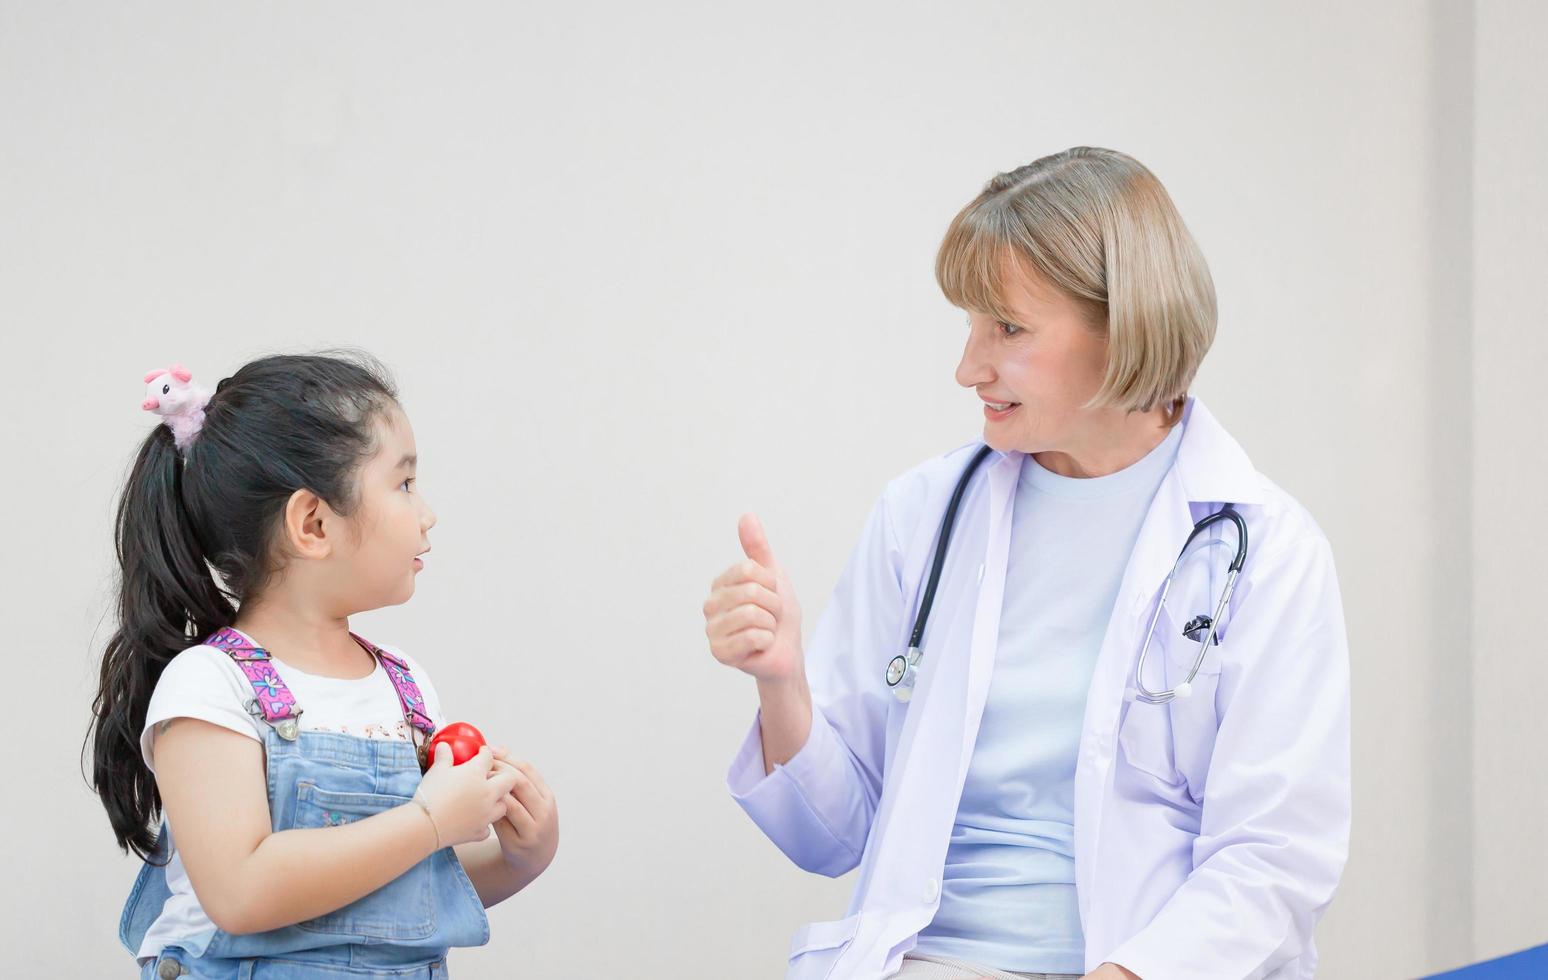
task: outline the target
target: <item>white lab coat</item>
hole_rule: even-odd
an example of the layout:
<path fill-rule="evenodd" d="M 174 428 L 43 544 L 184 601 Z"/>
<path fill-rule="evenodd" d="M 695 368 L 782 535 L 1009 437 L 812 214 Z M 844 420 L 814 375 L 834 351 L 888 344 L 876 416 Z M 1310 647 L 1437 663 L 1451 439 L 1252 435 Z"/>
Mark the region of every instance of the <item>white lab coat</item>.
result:
<path fill-rule="evenodd" d="M 1075 866 L 1087 970 L 1112 960 L 1147 980 L 1311 977 L 1316 967 L 1313 927 L 1332 898 L 1347 856 L 1350 810 L 1348 657 L 1343 617 L 1329 544 L 1306 510 L 1264 477 L 1200 402 L 1189 399 L 1178 455 L 1155 495 L 1125 572 L 1088 692 L 1075 779 Z M 801 868 L 833 877 L 860 868 L 847 917 L 801 928 L 791 944 L 788 978 L 882 978 L 894 972 L 938 907 L 944 858 L 993 670 L 1020 454 L 991 454 L 977 473 L 964 501 L 929 625 L 914 700 L 900 705 L 884 685 L 886 663 L 904 649 L 946 501 L 974 445 L 925 463 L 887 486 L 806 650 L 815 713 L 808 742 L 794 758 L 765 777 L 756 721 L 727 775 L 731 794 L 772 841 Z M 1227 614 L 1188 699 L 1157 707 L 1130 699 L 1140 645 L 1162 583 L 1197 520 L 1230 502 L 1246 520 L 1250 549 Z M 1183 680 L 1197 648 L 1164 613 L 1146 667 L 1146 687 L 1159 691 Z"/>

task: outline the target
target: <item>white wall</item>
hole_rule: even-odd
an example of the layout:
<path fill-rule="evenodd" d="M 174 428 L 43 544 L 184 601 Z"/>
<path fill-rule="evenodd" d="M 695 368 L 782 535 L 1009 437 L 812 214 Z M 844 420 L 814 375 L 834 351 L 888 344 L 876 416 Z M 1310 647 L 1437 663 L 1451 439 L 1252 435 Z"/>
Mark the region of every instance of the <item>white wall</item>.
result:
<path fill-rule="evenodd" d="M 1548 941 L 1548 837 L 1543 832 L 1548 793 L 1544 754 L 1548 747 L 1548 720 L 1540 694 L 1548 688 L 1548 661 L 1541 638 L 1544 576 L 1538 557 L 1548 548 L 1548 517 L 1544 513 L 1542 488 L 1548 480 L 1548 452 L 1539 400 L 1548 366 L 1548 301 L 1541 286 L 1548 263 L 1548 190 L 1542 181 L 1548 149 L 1548 70 L 1545 66 L 1548 6 L 1521 0 L 1479 3 L 1477 20 L 1474 173 L 1476 219 L 1473 256 L 1472 465 L 1473 724 L 1472 729 L 1476 954 L 1495 955 Z"/>
<path fill-rule="evenodd" d="M 1517 241 L 1541 250 L 1544 201 L 1504 189 L 1539 173 L 1544 131 L 1517 88 L 1543 85 L 1524 3 L 1480 3 L 1476 155 L 1472 153 L 1473 8 L 1454 4 L 728 4 L 0 3 L 0 332 L 16 383 L 3 420 L 8 559 L 0 569 L 13 738 L 3 835 L 12 914 L 1 919 L 17 973 L 107 975 L 128 965 L 112 934 L 134 867 L 119 855 L 76 761 L 111 605 L 110 506 L 144 427 L 139 373 L 176 358 L 212 382 L 257 352 L 360 344 L 395 366 L 420 440 L 423 487 L 442 517 L 415 601 L 362 619 L 362 628 L 427 660 L 450 707 L 538 762 L 558 791 L 564 831 L 558 862 L 534 887 L 493 912 L 494 942 L 454 956 L 459 977 L 773 977 L 799 923 L 839 913 L 851 883 L 805 877 L 756 834 L 719 783 L 755 701 L 751 685 L 709 660 L 697 611 L 708 579 L 735 556 L 735 515 L 759 510 L 813 620 L 885 479 L 976 431 L 975 403 L 950 380 L 963 328 L 932 285 L 932 254 L 948 219 L 995 172 L 1079 142 L 1135 153 L 1166 182 L 1210 259 L 1221 297 L 1222 330 L 1197 388 L 1265 470 L 1310 506 L 1335 544 L 1353 649 L 1356 821 L 1349 873 L 1319 934 L 1326 977 L 1413 976 L 1485 952 L 1548 939 L 1521 905 L 1543 906 L 1542 782 L 1511 748 L 1544 732 L 1531 710 L 1525 623 L 1542 576 L 1498 541 L 1524 522 L 1544 461 L 1518 422 L 1542 359 L 1542 302 Z M 1480 658 L 1468 671 L 1468 629 L 1478 626 Z M 1510 813 L 1525 778 L 1537 803 Z M 1537 480 L 1513 484 L 1525 449 Z"/>

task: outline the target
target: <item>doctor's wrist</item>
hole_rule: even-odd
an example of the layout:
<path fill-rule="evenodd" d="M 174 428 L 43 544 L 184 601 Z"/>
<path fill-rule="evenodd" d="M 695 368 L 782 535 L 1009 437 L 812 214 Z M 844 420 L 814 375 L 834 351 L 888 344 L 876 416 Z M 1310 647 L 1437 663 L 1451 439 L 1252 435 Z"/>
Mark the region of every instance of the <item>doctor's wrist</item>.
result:
<path fill-rule="evenodd" d="M 791 683 L 779 682 L 771 684 L 759 679 L 760 712 L 759 719 L 760 733 L 763 749 L 765 774 L 771 773 L 775 766 L 786 764 L 804 747 L 810 734 L 814 717 L 811 695 L 804 676 Z"/>
<path fill-rule="evenodd" d="M 803 670 L 786 677 L 775 678 L 757 677 L 756 684 L 760 702 L 766 707 L 804 707 L 809 709 L 811 702 L 810 690 Z"/>

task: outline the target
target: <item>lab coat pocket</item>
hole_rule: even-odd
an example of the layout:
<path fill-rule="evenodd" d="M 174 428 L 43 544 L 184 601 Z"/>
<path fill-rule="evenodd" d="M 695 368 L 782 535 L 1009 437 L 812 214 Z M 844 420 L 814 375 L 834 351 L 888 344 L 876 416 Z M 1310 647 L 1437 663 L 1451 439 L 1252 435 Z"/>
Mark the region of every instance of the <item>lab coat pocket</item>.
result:
<path fill-rule="evenodd" d="M 1148 704 L 1138 701 L 1130 701 L 1125 705 L 1124 714 L 1120 724 L 1118 742 L 1126 762 L 1132 767 L 1168 785 L 1176 785 L 1181 781 L 1175 770 L 1171 718 L 1166 706 Z"/>
<path fill-rule="evenodd" d="M 1175 772 L 1186 785 L 1190 797 L 1197 803 L 1202 803 L 1218 727 L 1216 697 L 1221 671 L 1223 642 L 1209 645 L 1191 682 L 1189 697 L 1175 699 L 1166 707 L 1171 721 Z M 1173 688 L 1186 681 L 1199 653 L 1199 643 L 1184 637 L 1177 629 L 1170 629 L 1167 635 L 1167 664 L 1168 682 Z"/>
<path fill-rule="evenodd" d="M 797 931 L 790 944 L 790 966 L 786 980 L 817 980 L 828 977 L 838 958 L 847 948 L 857 932 L 860 916 L 856 914 L 840 920 L 811 923 Z"/>
<path fill-rule="evenodd" d="M 1175 785 L 1180 781 L 1175 770 L 1171 718 L 1166 706 L 1149 704 L 1132 698 L 1126 702 L 1119 725 L 1118 744 L 1125 760 L 1130 766 L 1168 785 Z M 1164 612 L 1157 624 L 1157 640 L 1147 654 L 1143 668 L 1144 687 L 1154 692 L 1165 690 L 1168 686 L 1169 674 L 1165 650 L 1160 649 L 1166 618 Z"/>

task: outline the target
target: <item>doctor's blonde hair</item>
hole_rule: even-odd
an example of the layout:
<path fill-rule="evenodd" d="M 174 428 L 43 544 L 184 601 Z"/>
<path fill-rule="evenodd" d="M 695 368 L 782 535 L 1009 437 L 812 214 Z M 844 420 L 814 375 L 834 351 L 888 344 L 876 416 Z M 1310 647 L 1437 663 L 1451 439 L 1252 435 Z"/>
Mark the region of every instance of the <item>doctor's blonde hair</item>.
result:
<path fill-rule="evenodd" d="M 1004 298 L 1006 276 L 1030 271 L 1083 306 L 1091 327 L 1109 340 L 1105 381 L 1088 406 L 1144 411 L 1162 407 L 1172 425 L 1179 419 L 1183 400 L 1216 331 L 1216 295 L 1207 264 L 1164 187 L 1148 169 L 1128 155 L 1106 148 L 1074 147 L 994 177 L 952 220 L 937 254 L 936 276 L 943 293 L 953 305 L 1017 323 Z"/>

